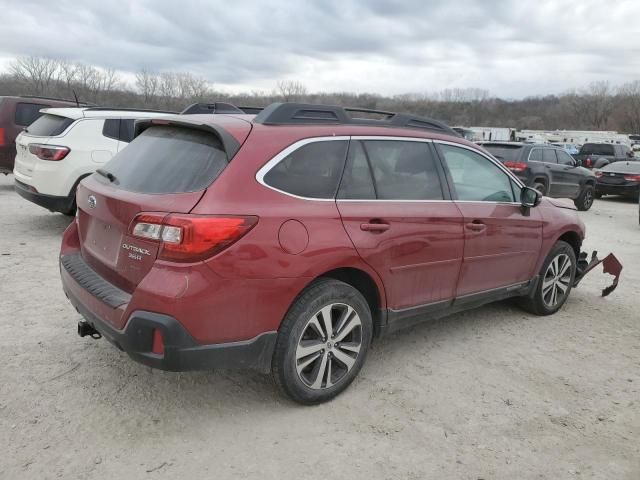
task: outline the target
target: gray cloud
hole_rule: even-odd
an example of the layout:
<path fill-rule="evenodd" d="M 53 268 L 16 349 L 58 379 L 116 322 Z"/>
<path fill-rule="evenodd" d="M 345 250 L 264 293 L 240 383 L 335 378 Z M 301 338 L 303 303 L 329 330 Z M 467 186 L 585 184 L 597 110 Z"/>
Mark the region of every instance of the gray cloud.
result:
<path fill-rule="evenodd" d="M 50 56 L 133 72 L 143 68 L 158 71 L 188 71 L 231 89 L 270 88 L 281 78 L 302 80 L 311 90 L 340 90 L 378 92 L 388 94 L 431 91 L 454 87 L 481 87 L 505 98 L 560 91 L 605 78 L 617 84 L 636 79 L 640 60 L 640 23 L 635 21 L 637 6 L 636 1 L 556 0 L 525 2 L 514 0 L 457 1 L 326 0 L 293 2 L 289 0 L 214 2 L 190 0 L 144 0 L 123 2 L 59 0 L 53 3 L 43 0 L 0 0 L 3 26 L 0 30 L 0 56 L 35 55 Z"/>

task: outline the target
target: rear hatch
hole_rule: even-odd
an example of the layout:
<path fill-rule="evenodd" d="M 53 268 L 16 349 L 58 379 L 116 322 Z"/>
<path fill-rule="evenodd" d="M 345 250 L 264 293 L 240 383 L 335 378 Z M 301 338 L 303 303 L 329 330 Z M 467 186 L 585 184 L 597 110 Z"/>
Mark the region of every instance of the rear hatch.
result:
<path fill-rule="evenodd" d="M 143 212 L 158 216 L 189 213 L 202 197 L 206 189 L 225 168 L 234 152 L 229 152 L 229 138 L 203 126 L 192 126 L 179 122 L 163 121 L 149 121 L 147 128 L 98 172 L 81 182 L 77 192 L 78 222 L 82 257 L 98 274 L 124 291 L 131 293 L 151 268 L 158 254 L 159 243 L 132 235 L 132 223 Z M 250 130 L 250 124 L 245 122 L 246 127 L 238 145 L 243 142 Z"/>
<path fill-rule="evenodd" d="M 525 161 L 521 160 L 523 148 L 523 146 L 518 144 L 510 144 L 506 143 L 502 144 L 494 143 L 489 144 L 481 144 L 482 147 L 511 170 L 516 173 L 521 173 L 528 167 Z"/>
<path fill-rule="evenodd" d="M 64 116 L 47 113 L 38 118 L 35 122 L 25 129 L 16 139 L 16 151 L 15 168 L 17 172 L 27 177 L 32 177 L 35 163 L 38 160 L 38 156 L 30 151 L 29 145 L 59 145 L 64 142 L 59 141 L 58 137 L 62 136 L 69 127 L 76 120 Z"/>

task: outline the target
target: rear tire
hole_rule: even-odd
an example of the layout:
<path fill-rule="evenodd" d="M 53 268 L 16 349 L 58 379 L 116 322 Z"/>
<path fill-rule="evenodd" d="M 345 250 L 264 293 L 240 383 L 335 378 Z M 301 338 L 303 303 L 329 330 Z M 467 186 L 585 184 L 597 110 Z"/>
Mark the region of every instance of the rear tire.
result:
<path fill-rule="evenodd" d="M 328 401 L 346 389 L 357 375 L 363 365 L 372 339 L 373 325 L 369 305 L 360 292 L 346 283 L 332 279 L 320 279 L 305 289 L 294 302 L 287 313 L 280 328 L 272 361 L 272 375 L 281 392 L 296 402 L 309 405 Z"/>
<path fill-rule="evenodd" d="M 574 200 L 574 204 L 579 211 L 586 211 L 590 209 L 593 204 L 595 193 L 595 189 L 591 184 L 586 184 L 577 199 Z"/>
<path fill-rule="evenodd" d="M 556 312 L 563 306 L 571 291 L 575 277 L 577 263 L 575 252 L 569 244 L 563 241 L 558 241 L 553 247 L 545 260 L 539 273 L 538 281 L 534 291 L 531 295 L 520 298 L 520 306 L 531 313 L 542 316 L 550 315 Z"/>
<path fill-rule="evenodd" d="M 538 180 L 534 182 L 533 187 L 535 189 L 539 191 L 543 196 L 547 196 L 547 187 L 545 183 Z"/>

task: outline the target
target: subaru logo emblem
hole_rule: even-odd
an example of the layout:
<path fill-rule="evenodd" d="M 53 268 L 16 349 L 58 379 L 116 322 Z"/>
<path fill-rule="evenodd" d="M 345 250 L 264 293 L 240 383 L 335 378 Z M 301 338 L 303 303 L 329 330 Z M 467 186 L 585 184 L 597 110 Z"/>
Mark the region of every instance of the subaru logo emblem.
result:
<path fill-rule="evenodd" d="M 97 201 L 95 197 L 96 196 L 90 195 L 88 197 L 88 204 L 90 208 L 95 208 L 97 204 Z"/>

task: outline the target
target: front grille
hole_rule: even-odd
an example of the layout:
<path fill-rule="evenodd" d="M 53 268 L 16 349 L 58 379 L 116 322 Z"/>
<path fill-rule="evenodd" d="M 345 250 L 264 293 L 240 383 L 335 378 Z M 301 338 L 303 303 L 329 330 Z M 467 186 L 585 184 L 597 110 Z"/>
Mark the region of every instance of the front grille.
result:
<path fill-rule="evenodd" d="M 113 308 L 129 303 L 131 295 L 115 286 L 104 279 L 88 266 L 80 254 L 63 255 L 60 260 L 61 265 L 74 280 L 81 286 L 101 301 Z"/>

